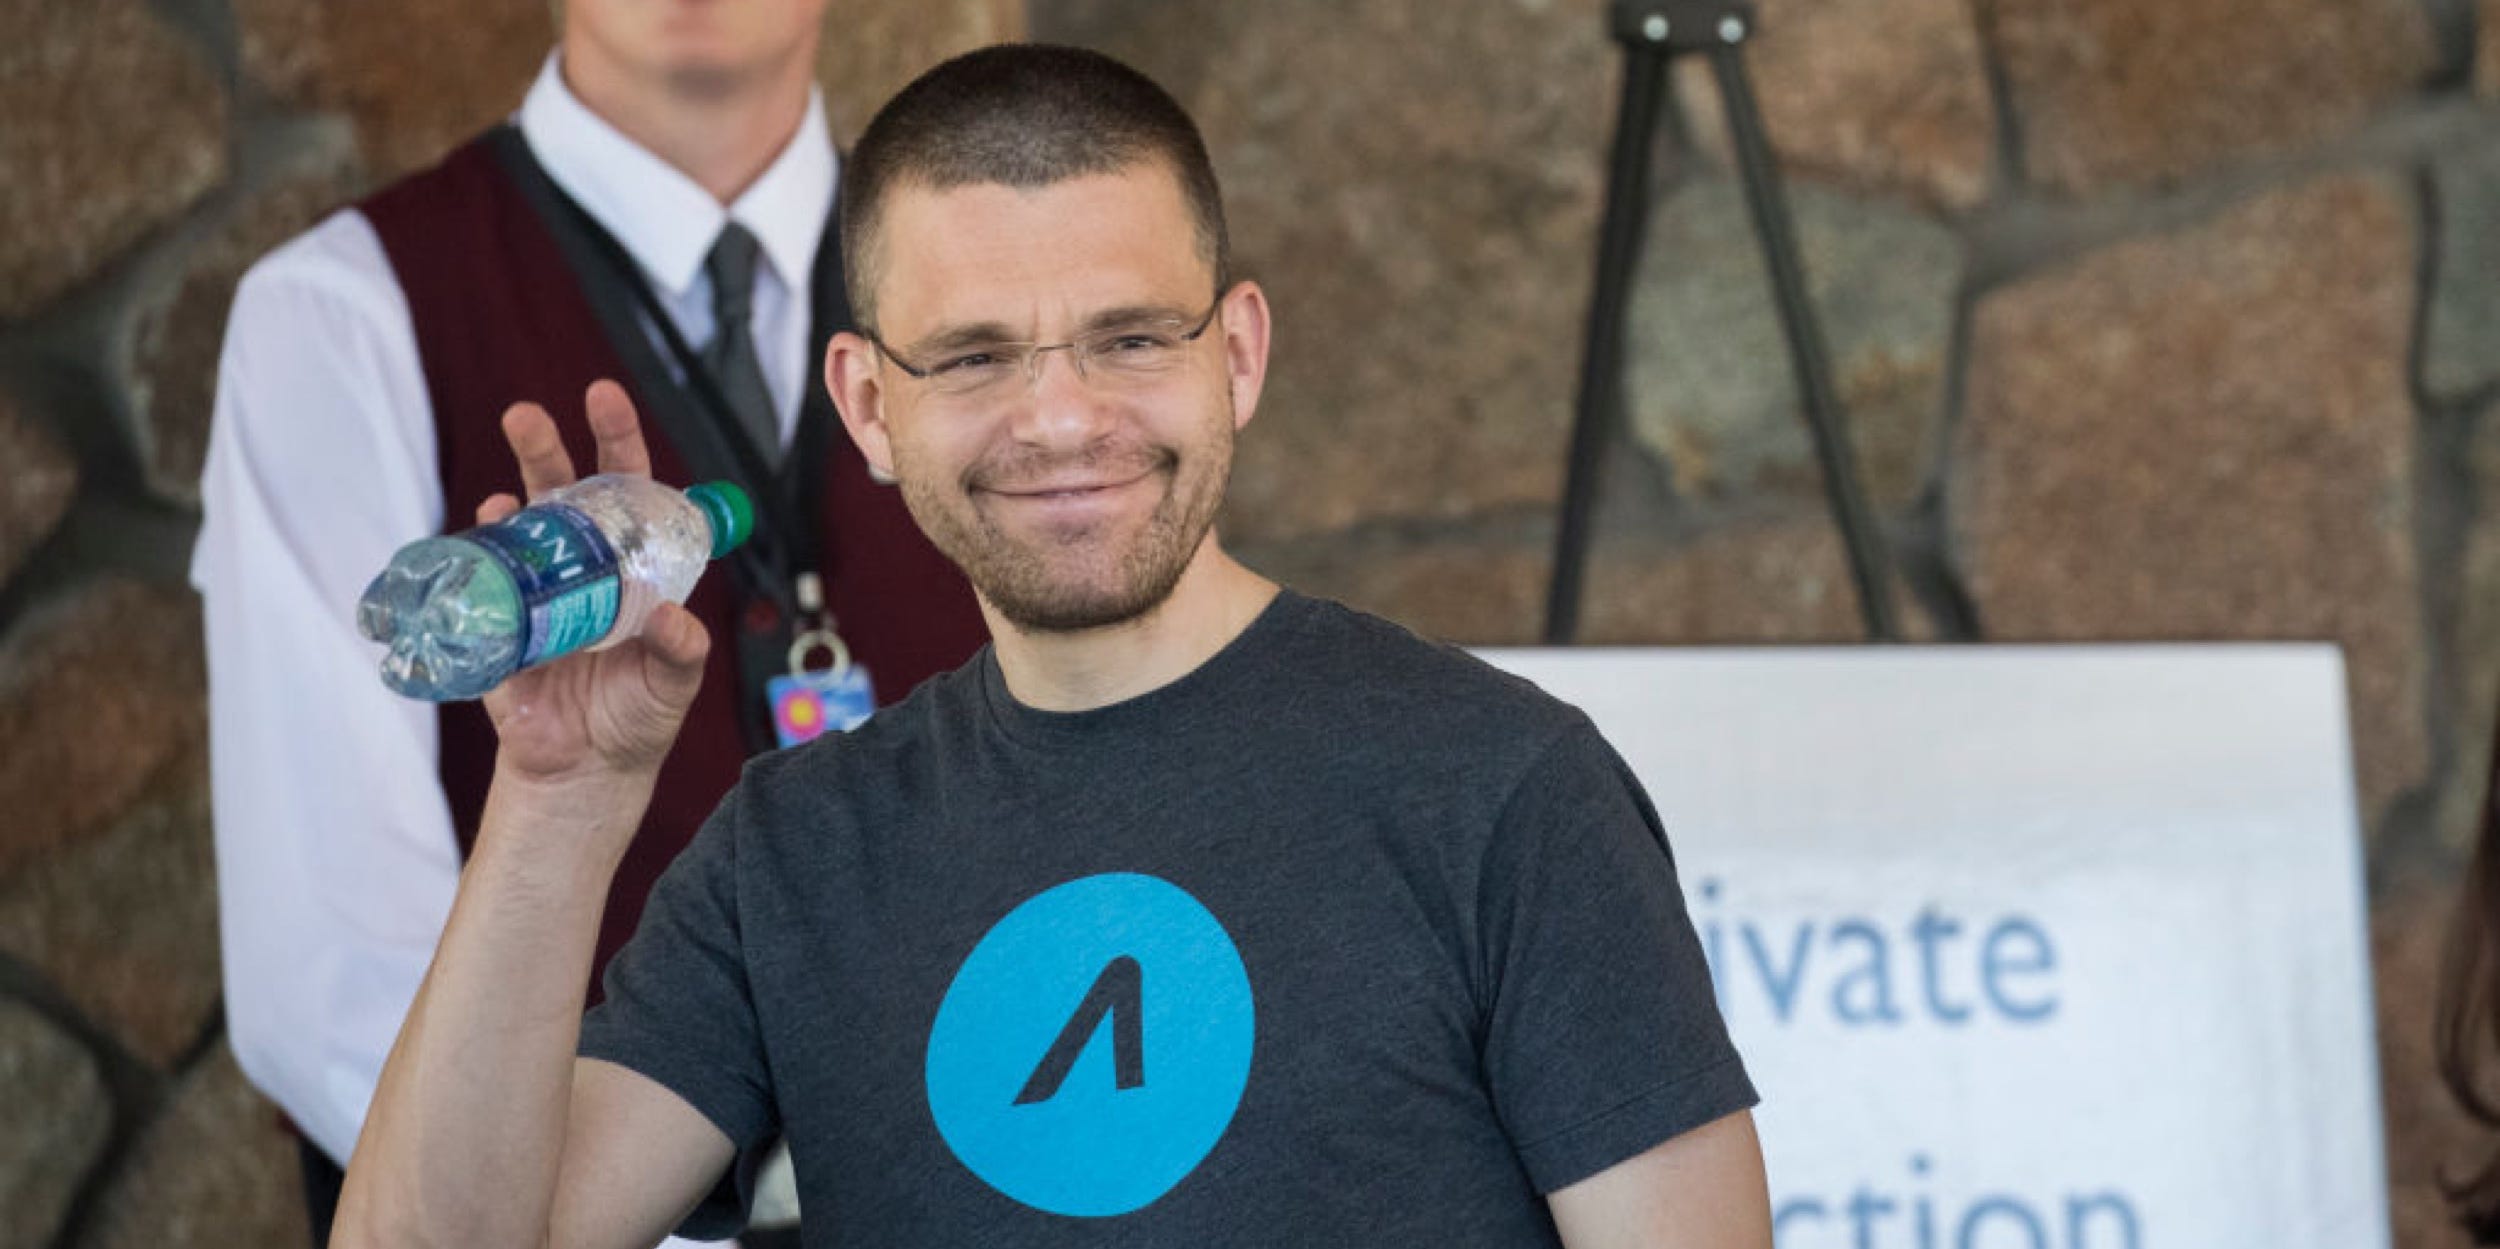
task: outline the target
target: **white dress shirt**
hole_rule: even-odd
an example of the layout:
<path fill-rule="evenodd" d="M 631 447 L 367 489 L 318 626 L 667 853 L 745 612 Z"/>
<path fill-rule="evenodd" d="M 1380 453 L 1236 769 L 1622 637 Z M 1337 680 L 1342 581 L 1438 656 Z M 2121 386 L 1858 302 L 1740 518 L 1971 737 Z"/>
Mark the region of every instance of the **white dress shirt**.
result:
<path fill-rule="evenodd" d="M 450 913 L 460 863 L 437 768 L 436 709 L 389 693 L 377 675 L 381 649 L 356 633 L 355 602 L 402 544 L 466 524 L 476 500 L 442 498 L 430 407 L 409 307 L 369 221 L 348 208 L 260 260 L 239 286 L 222 351 L 191 581 L 204 593 L 211 704 L 213 803 L 227 1013 L 233 1049 L 245 1074 L 333 1159 L 350 1157 L 385 1059 Z M 752 323 L 786 447 L 810 371 L 808 282 L 835 191 L 836 165 L 819 98 L 811 98 L 801 129 L 765 173 L 726 210 L 696 183 L 598 118 L 568 90 L 551 55 L 518 113 L 519 128 L 546 171 L 633 255 L 688 343 L 707 343 L 714 327 L 703 261 L 724 223 L 735 218 L 761 242 Z"/>

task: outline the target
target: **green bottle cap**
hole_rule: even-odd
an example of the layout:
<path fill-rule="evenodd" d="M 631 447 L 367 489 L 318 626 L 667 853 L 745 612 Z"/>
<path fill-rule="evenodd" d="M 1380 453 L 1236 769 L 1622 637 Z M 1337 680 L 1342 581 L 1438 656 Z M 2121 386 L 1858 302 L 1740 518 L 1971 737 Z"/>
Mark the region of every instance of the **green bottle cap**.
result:
<path fill-rule="evenodd" d="M 710 525 L 713 539 L 710 557 L 716 559 L 737 548 L 752 534 L 754 523 L 754 513 L 750 498 L 742 488 L 732 482 L 717 481 L 697 484 L 686 490 L 686 496 L 701 509 Z"/>

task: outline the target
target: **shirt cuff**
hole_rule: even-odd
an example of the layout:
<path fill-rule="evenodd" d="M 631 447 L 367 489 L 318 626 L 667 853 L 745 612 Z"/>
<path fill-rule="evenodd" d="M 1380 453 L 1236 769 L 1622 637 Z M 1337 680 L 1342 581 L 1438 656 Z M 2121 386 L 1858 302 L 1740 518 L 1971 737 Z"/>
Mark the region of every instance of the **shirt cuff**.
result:
<path fill-rule="evenodd" d="M 1520 1159 L 1539 1194 L 1547 1194 L 1594 1175 L 1670 1139 L 1757 1104 L 1760 1100 L 1738 1056 L 1733 1055 L 1690 1076 L 1654 1086 L 1569 1128 L 1517 1146 Z"/>

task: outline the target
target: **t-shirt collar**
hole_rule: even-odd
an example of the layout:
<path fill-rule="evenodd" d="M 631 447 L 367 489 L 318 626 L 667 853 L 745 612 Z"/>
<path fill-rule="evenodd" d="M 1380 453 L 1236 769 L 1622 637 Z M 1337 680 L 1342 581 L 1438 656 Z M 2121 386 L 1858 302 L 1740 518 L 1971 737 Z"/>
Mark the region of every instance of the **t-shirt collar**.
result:
<path fill-rule="evenodd" d="M 1047 711 L 1025 705 L 1014 697 L 997 662 L 994 645 L 984 647 L 973 662 L 991 722 L 1009 738 L 1030 745 L 1072 744 L 1111 737 L 1127 731 L 1165 732 L 1207 709 L 1220 718 L 1235 681 L 1256 680 L 1278 647 L 1318 610 L 1321 603 L 1281 586 L 1270 601 L 1241 633 L 1193 670 L 1164 685 L 1117 703 L 1084 711 Z"/>
<path fill-rule="evenodd" d="M 788 289 L 806 288 L 833 201 L 838 173 L 819 91 L 813 87 L 799 130 L 766 171 L 726 210 L 695 181 L 637 143 L 588 108 L 562 80 L 558 52 L 550 53 L 516 117 L 525 140 L 555 182 L 618 239 L 665 296 L 680 299 L 690 291 L 719 230 L 733 217 L 757 237 L 766 260 Z"/>

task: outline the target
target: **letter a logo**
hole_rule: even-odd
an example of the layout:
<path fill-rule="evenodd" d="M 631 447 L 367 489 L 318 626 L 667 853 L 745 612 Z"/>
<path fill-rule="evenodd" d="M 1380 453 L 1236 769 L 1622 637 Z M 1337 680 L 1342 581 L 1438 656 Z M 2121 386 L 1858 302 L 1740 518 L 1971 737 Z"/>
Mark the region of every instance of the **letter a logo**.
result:
<path fill-rule="evenodd" d="M 973 947 L 938 1006 L 926 1054 L 927 1101 L 940 1136 L 968 1170 L 1001 1193 L 1029 1206 L 1061 1215 L 1103 1217 L 1132 1213 L 1162 1197 L 1196 1170 L 1222 1138 L 1248 1085 L 1255 1027 L 1251 987 L 1241 955 L 1216 917 L 1188 893 L 1158 878 L 1130 873 L 1087 877 L 1044 891 L 1009 912 Z"/>
<path fill-rule="evenodd" d="M 1107 1015 L 1112 1023 L 1116 1088 L 1133 1089 L 1143 1086 L 1142 973 L 1135 959 L 1122 955 L 1107 965 L 1014 1101 L 1018 1106 L 1046 1101 L 1055 1096 L 1089 1040 Z"/>

